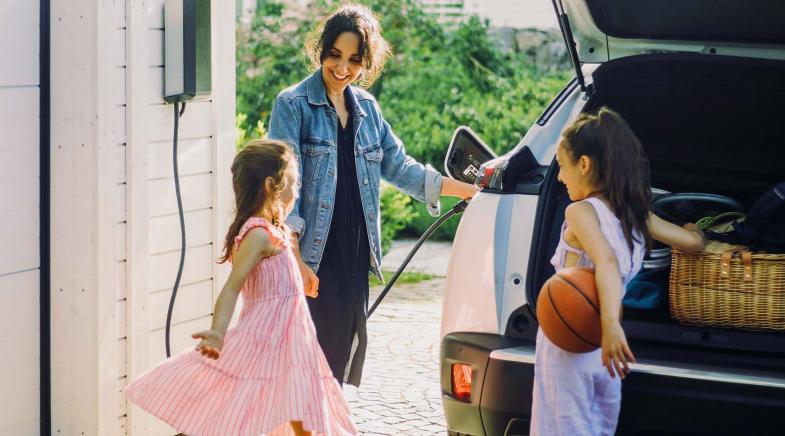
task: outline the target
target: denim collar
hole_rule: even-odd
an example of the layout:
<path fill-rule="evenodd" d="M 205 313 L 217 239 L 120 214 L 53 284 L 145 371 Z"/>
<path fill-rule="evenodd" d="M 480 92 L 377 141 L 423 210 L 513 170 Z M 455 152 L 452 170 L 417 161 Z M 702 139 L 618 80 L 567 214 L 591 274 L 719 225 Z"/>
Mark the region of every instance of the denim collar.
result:
<path fill-rule="evenodd" d="M 327 100 L 326 91 L 322 75 L 322 69 L 318 68 L 307 80 L 307 98 L 309 103 L 315 105 L 329 105 Z M 357 100 L 356 90 L 351 85 L 348 87 L 350 92 L 345 94 L 348 98 L 348 102 L 352 109 L 351 112 L 356 117 L 366 117 L 367 114 L 359 104 Z"/>

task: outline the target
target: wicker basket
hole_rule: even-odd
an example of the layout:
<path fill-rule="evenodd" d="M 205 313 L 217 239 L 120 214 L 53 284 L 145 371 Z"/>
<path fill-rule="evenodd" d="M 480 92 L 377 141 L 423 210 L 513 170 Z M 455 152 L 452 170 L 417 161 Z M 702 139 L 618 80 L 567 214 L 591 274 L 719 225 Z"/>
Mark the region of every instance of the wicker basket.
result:
<path fill-rule="evenodd" d="M 734 247 L 719 243 L 708 243 L 705 251 L 695 254 L 689 254 L 673 249 L 669 289 L 671 314 L 679 323 L 747 329 L 785 331 L 785 254 L 754 254 L 741 247 Z"/>

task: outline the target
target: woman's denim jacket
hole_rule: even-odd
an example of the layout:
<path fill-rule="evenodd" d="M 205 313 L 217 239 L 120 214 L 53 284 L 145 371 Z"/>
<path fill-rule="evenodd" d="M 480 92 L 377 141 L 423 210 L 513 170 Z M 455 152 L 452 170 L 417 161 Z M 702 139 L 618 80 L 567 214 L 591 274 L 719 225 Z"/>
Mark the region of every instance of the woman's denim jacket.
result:
<path fill-rule="evenodd" d="M 336 187 L 338 114 L 328 103 L 320 68 L 302 82 L 281 92 L 275 99 L 267 136 L 290 144 L 300 163 L 301 191 L 293 210 L 287 219 L 287 225 L 300 235 L 299 247 L 302 258 L 314 271 L 318 270 L 334 213 L 333 209 Z M 369 270 L 380 277 L 381 254 L 380 231 L 380 182 L 381 178 L 418 200 L 426 202 L 430 215 L 439 215 L 439 196 L 442 180 L 440 174 L 430 166 L 424 166 L 406 155 L 403 144 L 383 118 L 375 98 L 368 92 L 352 86 L 347 94 L 347 103 L 350 107 L 355 138 L 354 154 L 361 199 L 372 257 Z M 341 211 L 337 211 L 336 218 L 340 218 Z"/>

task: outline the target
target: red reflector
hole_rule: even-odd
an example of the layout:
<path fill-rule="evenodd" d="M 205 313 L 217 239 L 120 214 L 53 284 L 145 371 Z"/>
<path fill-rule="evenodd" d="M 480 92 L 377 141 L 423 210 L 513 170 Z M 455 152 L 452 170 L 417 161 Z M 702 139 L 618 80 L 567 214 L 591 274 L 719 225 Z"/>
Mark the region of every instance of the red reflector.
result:
<path fill-rule="evenodd" d="M 453 394 L 459 401 L 470 402 L 472 377 L 472 369 L 470 365 L 466 364 L 452 364 L 452 388 Z"/>

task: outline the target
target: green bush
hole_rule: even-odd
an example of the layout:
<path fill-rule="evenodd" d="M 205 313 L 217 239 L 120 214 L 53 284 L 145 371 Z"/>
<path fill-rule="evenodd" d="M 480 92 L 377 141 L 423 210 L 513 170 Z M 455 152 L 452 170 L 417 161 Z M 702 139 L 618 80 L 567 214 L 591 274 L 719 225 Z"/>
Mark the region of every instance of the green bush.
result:
<path fill-rule="evenodd" d="M 383 183 L 382 185 L 380 198 L 381 208 L 381 238 L 382 252 L 386 254 L 398 232 L 405 228 L 410 221 L 415 217 L 415 213 L 411 206 L 412 201 L 410 197 L 400 192 L 389 184 Z"/>
<path fill-rule="evenodd" d="M 414 216 L 410 223 L 398 235 L 409 238 L 419 238 L 439 217 L 432 217 L 428 212 L 424 203 L 418 202 L 414 202 L 412 206 Z M 439 227 L 431 236 L 428 240 L 453 241 L 460 219 L 460 215 L 450 218 Z M 452 197 L 441 197 L 441 213 L 443 214 L 450 210 L 460 199 Z"/>

